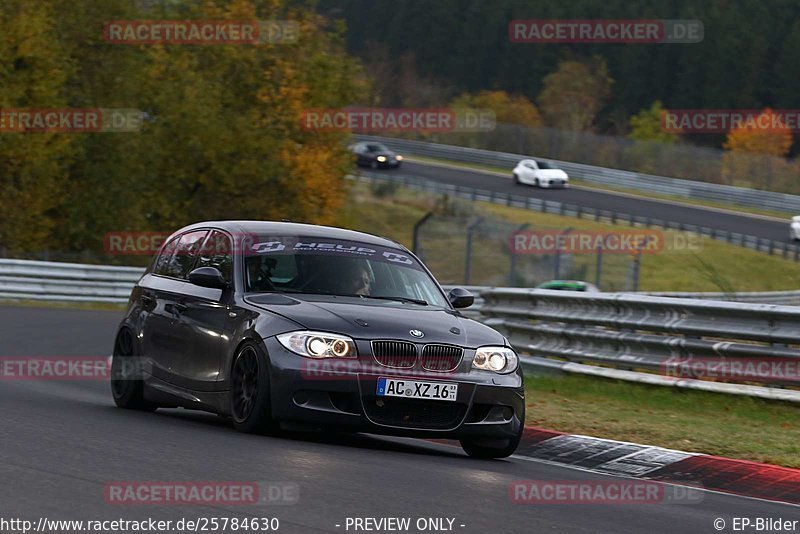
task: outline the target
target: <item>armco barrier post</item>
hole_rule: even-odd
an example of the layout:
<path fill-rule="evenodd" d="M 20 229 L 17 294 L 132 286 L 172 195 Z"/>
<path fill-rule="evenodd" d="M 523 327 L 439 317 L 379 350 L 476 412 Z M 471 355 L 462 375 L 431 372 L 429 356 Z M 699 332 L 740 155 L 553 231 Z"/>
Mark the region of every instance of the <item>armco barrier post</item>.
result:
<path fill-rule="evenodd" d="M 510 246 L 510 266 L 509 270 L 508 283 L 511 288 L 517 286 L 516 274 L 516 270 L 517 254 L 516 254 L 513 246 Z M 514 233 L 521 232 L 527 229 L 530 225 L 529 223 L 525 223 L 520 226 L 516 229 Z"/>
<path fill-rule="evenodd" d="M 633 291 L 639 291 L 639 273 L 641 272 L 642 254 L 642 250 L 637 250 L 633 255 Z"/>
<path fill-rule="evenodd" d="M 560 279 L 561 261 L 561 246 L 556 247 L 554 267 L 555 274 L 554 279 Z M 565 230 L 561 235 L 568 235 L 574 229 L 571 227 Z"/>
<path fill-rule="evenodd" d="M 604 243 L 597 246 L 597 251 L 595 281 L 595 285 L 599 288 L 601 283 L 602 271 L 603 260 L 604 250 Z"/>
<path fill-rule="evenodd" d="M 415 223 L 413 228 L 412 245 L 412 252 L 417 256 L 421 257 L 419 249 L 420 242 L 419 239 L 419 234 L 422 226 L 432 217 L 434 213 L 430 211 Z"/>
<path fill-rule="evenodd" d="M 465 266 L 464 277 L 464 284 L 468 286 L 470 282 L 471 270 L 472 244 L 473 232 L 483 223 L 483 218 L 479 218 L 469 226 L 467 230 L 466 241 Z"/>

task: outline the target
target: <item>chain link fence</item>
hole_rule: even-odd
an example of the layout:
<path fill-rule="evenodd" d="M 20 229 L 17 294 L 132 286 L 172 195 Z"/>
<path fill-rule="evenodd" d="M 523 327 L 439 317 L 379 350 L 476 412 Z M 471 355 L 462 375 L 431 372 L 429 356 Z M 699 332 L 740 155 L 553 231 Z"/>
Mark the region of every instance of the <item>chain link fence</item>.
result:
<path fill-rule="evenodd" d="M 577 253 L 564 251 L 531 254 L 515 253 L 512 243 L 515 233 L 530 232 L 545 235 L 569 234 L 571 229 L 517 225 L 486 215 L 478 216 L 460 210 L 457 203 L 450 213 L 429 215 L 417 225 L 416 251 L 442 284 L 459 285 L 533 287 L 550 280 L 573 280 L 589 282 L 606 291 L 637 291 L 639 286 L 640 255 L 608 253 L 602 249 Z"/>

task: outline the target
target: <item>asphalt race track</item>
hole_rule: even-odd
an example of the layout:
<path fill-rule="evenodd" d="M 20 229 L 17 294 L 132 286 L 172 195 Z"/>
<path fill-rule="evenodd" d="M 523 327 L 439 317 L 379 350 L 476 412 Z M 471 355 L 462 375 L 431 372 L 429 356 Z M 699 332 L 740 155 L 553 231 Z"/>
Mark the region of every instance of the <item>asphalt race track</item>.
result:
<path fill-rule="evenodd" d="M 423 441 L 310 433 L 265 437 L 237 434 L 223 418 L 181 410 L 161 410 L 153 415 L 115 409 L 105 381 L 0 381 L 0 404 L 3 416 L 2 453 L 0 457 L 0 501 L 4 518 L 80 520 L 209 518 L 214 517 L 278 517 L 281 523 L 279 532 L 344 532 L 347 517 L 388 517 L 455 518 L 453 531 L 473 533 L 600 532 L 715 532 L 713 521 L 720 517 L 730 524 L 732 516 L 800 519 L 800 508 L 708 491 L 701 504 L 616 506 L 606 505 L 519 505 L 509 501 L 509 483 L 522 480 L 620 480 L 518 458 L 501 461 L 470 461 L 458 448 Z M 110 354 L 114 330 L 122 313 L 0 306 L 0 356 L 93 356 Z M 298 504 L 287 506 L 124 506 L 105 504 L 103 487 L 111 481 L 262 481 L 298 483 L 300 491 Z"/>
<path fill-rule="evenodd" d="M 400 170 L 385 170 L 380 172 L 389 173 L 400 173 L 439 182 L 472 187 L 504 193 L 526 196 L 567 203 L 589 208 L 600 209 L 693 225 L 702 226 L 755 236 L 776 241 L 789 241 L 789 221 L 783 222 L 742 214 L 728 213 L 655 200 L 646 200 L 626 195 L 583 188 L 557 189 L 540 189 L 530 186 L 514 184 L 510 169 L 507 178 L 475 170 L 467 170 L 406 161 Z"/>

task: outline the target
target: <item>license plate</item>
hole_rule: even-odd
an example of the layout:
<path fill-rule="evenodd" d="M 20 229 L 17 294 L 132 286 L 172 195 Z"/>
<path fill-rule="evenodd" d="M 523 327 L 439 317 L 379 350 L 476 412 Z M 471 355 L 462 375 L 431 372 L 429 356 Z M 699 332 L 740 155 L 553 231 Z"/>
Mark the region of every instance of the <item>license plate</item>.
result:
<path fill-rule="evenodd" d="M 377 390 L 377 396 L 387 396 L 411 398 L 434 400 L 455 401 L 457 396 L 458 384 L 452 383 L 434 382 L 410 380 L 405 380 L 381 377 L 378 381 Z"/>

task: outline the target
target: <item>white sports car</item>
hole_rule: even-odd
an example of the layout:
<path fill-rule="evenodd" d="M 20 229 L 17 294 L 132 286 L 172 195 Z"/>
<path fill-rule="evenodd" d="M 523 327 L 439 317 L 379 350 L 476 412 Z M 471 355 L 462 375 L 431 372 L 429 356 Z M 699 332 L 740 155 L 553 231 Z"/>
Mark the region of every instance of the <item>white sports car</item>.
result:
<path fill-rule="evenodd" d="M 546 162 L 540 160 L 524 159 L 519 162 L 513 171 L 514 180 L 516 184 L 526 184 L 544 188 L 569 187 L 569 179 L 567 174 L 562 170 L 554 167 Z"/>
<path fill-rule="evenodd" d="M 790 225 L 790 239 L 794 241 L 800 241 L 800 216 L 794 216 Z"/>

